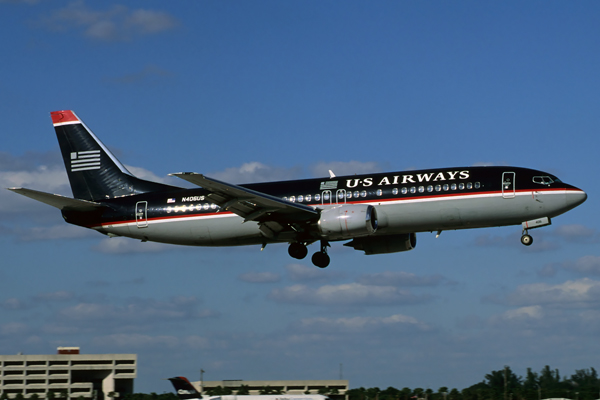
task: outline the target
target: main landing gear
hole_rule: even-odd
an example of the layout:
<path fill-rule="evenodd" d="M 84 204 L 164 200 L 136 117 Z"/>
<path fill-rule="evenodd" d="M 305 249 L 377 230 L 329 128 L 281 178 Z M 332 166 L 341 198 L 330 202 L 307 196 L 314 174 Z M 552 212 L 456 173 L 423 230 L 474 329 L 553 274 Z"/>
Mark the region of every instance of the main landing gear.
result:
<path fill-rule="evenodd" d="M 305 258 L 308 253 L 308 250 L 306 245 L 302 243 L 296 242 L 292 243 L 291 243 L 288 249 L 288 252 L 290 256 L 297 259 L 301 259 Z"/>
<path fill-rule="evenodd" d="M 526 246 L 530 246 L 533 242 L 533 240 L 532 236 L 529 235 L 527 230 L 525 229 L 522 234 L 521 239 L 521 243 Z"/>
<path fill-rule="evenodd" d="M 330 244 L 326 241 L 321 241 L 321 250 L 313 254 L 312 259 L 311 259 L 314 265 L 320 268 L 326 268 L 330 263 L 330 258 L 327 253 L 327 248 Z M 298 242 L 294 242 L 289 245 L 288 252 L 290 256 L 296 259 L 301 259 L 305 258 L 308 253 L 307 246 L 303 243 Z"/>

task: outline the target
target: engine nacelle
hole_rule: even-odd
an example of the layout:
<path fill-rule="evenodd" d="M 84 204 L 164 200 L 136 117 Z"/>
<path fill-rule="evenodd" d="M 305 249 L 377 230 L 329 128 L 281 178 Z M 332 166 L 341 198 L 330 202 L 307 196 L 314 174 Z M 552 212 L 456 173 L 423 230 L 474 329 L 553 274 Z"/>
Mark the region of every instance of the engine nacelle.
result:
<path fill-rule="evenodd" d="M 321 216 L 318 222 L 318 228 L 321 235 L 324 239 L 331 240 L 342 240 L 371 235 L 377 230 L 377 215 L 374 207 L 370 205 L 341 205 L 321 212 Z"/>
<path fill-rule="evenodd" d="M 381 254 L 400 252 L 414 249 L 416 246 L 416 233 L 411 233 L 409 234 L 402 234 L 381 236 L 357 238 L 348 243 L 344 244 L 346 246 L 352 247 L 356 250 L 363 250 L 366 255 Z"/>

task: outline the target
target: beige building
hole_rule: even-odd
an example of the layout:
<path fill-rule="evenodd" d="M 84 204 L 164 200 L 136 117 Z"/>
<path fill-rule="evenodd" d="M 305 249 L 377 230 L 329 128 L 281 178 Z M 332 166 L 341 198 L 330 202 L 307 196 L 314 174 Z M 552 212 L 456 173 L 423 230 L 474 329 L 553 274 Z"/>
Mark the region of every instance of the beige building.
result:
<path fill-rule="evenodd" d="M 235 395 L 238 389 L 243 385 L 248 387 L 250 395 L 259 395 L 261 390 L 267 386 L 275 390 L 280 390 L 282 394 L 303 394 L 307 393 L 314 394 L 318 394 L 321 389 L 329 388 L 330 392 L 326 395 L 332 399 L 347 399 L 347 395 L 349 380 L 262 380 L 258 381 L 230 380 L 225 380 L 221 381 L 203 381 L 191 382 L 203 395 L 208 390 L 218 387 L 227 388 L 231 388 Z M 332 395 L 331 391 L 336 393 Z"/>
<path fill-rule="evenodd" d="M 137 366 L 137 354 L 80 354 L 79 347 L 59 347 L 56 355 L 0 355 L 0 392 L 5 393 L 12 399 L 20 392 L 26 399 L 36 393 L 39 398 L 46 398 L 48 392 L 54 392 L 57 397 L 65 393 L 72 399 L 83 397 L 87 399 L 103 400 L 112 397 L 119 397 L 128 393 L 133 393 L 133 387 Z"/>

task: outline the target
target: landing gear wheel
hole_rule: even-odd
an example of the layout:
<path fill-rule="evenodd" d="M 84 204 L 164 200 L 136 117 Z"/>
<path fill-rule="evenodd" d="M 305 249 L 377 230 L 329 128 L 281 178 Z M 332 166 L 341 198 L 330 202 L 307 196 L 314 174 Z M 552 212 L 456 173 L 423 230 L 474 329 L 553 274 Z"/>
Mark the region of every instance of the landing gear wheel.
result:
<path fill-rule="evenodd" d="M 330 258 L 327 253 L 319 251 L 319 252 L 314 253 L 312 257 L 312 261 L 314 265 L 320 268 L 325 268 L 329 265 L 330 261 Z"/>
<path fill-rule="evenodd" d="M 288 249 L 288 252 L 290 256 L 296 259 L 301 259 L 305 258 L 308 253 L 308 249 L 307 248 L 304 244 L 297 242 L 293 243 L 291 243 Z"/>
<path fill-rule="evenodd" d="M 530 246 L 533 242 L 533 237 L 528 234 L 523 234 L 521 238 L 521 243 L 526 246 Z"/>

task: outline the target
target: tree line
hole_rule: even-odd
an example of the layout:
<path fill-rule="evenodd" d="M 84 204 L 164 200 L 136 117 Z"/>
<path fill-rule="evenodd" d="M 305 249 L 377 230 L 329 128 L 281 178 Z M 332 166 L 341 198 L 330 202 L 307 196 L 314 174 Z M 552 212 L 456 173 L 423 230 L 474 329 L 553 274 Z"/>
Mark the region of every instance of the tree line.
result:
<path fill-rule="evenodd" d="M 432 400 L 529 400 L 555 398 L 567 398 L 575 400 L 593 400 L 600 399 L 600 383 L 597 372 L 594 368 L 577 370 L 570 376 L 561 376 L 558 369 L 552 369 L 547 365 L 538 373 L 528 368 L 525 376 L 517 376 L 507 365 L 505 368 L 485 375 L 484 380 L 469 387 L 459 390 L 455 388 L 441 387 L 437 390 L 418 388 L 413 389 L 406 387 L 399 389 L 392 387 L 382 390 L 378 388 L 362 388 L 352 389 L 348 391 L 349 400 L 413 400 L 417 399 Z"/>
<path fill-rule="evenodd" d="M 518 376 L 507 366 L 502 369 L 486 374 L 484 380 L 461 390 L 455 388 L 441 387 L 436 391 L 429 388 L 412 388 L 406 387 L 399 389 L 392 387 L 382 390 L 376 387 L 366 389 L 362 387 L 348 390 L 347 394 L 348 400 L 537 400 L 555 398 L 567 398 L 575 400 L 600 400 L 600 381 L 597 372 L 594 368 L 577 370 L 570 376 L 561 376 L 558 369 L 552 369 L 547 365 L 538 373 L 528 368 L 525 376 Z M 117 399 L 112 396 L 111 400 L 179 400 L 175 393 L 168 393 L 156 394 L 133 393 L 124 395 Z M 208 390 L 203 394 L 208 396 L 231 395 L 249 395 L 249 388 L 245 384 L 237 388 L 218 387 Z M 27 400 L 56 400 L 67 398 L 67 391 L 63 389 L 56 392 L 50 391 L 43 397 L 34 394 L 27 397 Z M 339 399 L 339 393 L 337 389 L 324 387 L 316 391 L 308 391 L 304 394 L 320 394 Z M 284 394 L 281 389 L 265 386 L 260 390 L 260 394 Z M 12 400 L 25 400 L 23 394 L 19 393 Z M 0 400 L 8 400 L 8 396 L 6 392 L 0 394 Z M 90 400 L 81 396 L 76 400 Z"/>

